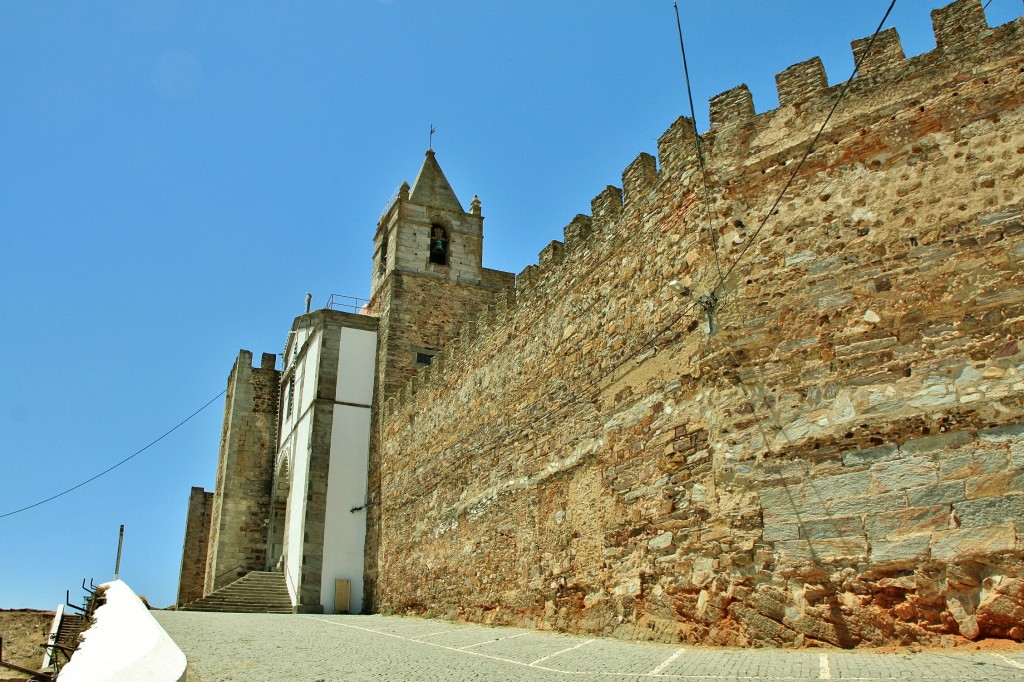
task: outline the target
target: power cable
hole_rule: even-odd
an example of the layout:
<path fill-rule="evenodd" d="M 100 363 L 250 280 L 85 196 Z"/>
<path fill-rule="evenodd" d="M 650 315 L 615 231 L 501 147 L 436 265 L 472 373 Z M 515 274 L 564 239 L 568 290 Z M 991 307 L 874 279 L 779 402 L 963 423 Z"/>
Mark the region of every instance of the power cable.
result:
<path fill-rule="evenodd" d="M 195 417 L 227 392 L 223 390 L 194 412 L 164 433 L 137 451 L 106 469 L 91 477 L 61 492 L 29 505 L 0 515 L 0 519 L 11 516 L 37 507 L 61 497 L 105 475 L 146 451 Z"/>
<path fill-rule="evenodd" d="M 718 255 L 718 246 L 711 222 L 706 166 L 701 144 L 700 137 L 697 132 L 695 110 L 682 32 L 678 4 L 674 2 L 674 7 L 685 78 L 687 92 L 691 114 L 691 119 L 695 148 L 702 176 L 704 205 L 706 220 L 706 227 L 711 245 L 716 267 L 721 282 L 723 277 Z"/>

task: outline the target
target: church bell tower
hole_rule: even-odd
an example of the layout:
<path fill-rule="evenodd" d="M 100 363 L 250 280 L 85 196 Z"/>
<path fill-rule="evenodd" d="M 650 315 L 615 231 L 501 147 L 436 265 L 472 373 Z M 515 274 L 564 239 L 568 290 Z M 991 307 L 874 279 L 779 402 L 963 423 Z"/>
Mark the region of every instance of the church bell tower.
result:
<path fill-rule="evenodd" d="M 483 218 L 479 199 L 474 196 L 466 213 L 437 161 L 434 151 L 430 148 L 411 188 L 404 182 L 384 209 L 375 234 L 370 307 L 380 318 L 377 375 L 377 399 L 382 400 L 397 391 L 419 368 L 430 364 L 432 357 L 457 335 L 462 325 L 476 318 L 485 307 L 493 303 L 498 292 L 514 284 L 514 274 L 482 268 Z"/>

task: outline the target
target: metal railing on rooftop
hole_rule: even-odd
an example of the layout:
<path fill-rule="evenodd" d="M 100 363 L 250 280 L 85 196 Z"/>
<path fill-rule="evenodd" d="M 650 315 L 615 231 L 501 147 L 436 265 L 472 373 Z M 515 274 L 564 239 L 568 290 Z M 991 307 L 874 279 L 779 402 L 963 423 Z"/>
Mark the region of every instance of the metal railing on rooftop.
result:
<path fill-rule="evenodd" d="M 391 209 L 397 201 L 401 193 L 402 188 L 400 185 L 393 193 L 387 202 L 378 219 L 378 221 L 386 216 Z"/>
<path fill-rule="evenodd" d="M 327 310 L 336 310 L 358 314 L 365 314 L 365 309 L 370 300 L 362 298 L 338 294 L 331 294 L 325 306 Z"/>

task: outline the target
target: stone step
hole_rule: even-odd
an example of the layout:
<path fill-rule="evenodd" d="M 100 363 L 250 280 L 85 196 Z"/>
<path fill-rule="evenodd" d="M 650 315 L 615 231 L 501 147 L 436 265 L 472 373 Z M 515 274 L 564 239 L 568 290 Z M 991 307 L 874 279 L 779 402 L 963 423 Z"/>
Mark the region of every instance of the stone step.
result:
<path fill-rule="evenodd" d="M 257 608 L 235 607 L 221 607 L 205 606 L 201 607 L 191 606 L 182 610 L 198 612 L 223 613 L 262 613 L 285 614 L 292 614 L 292 608 Z"/>
<path fill-rule="evenodd" d="M 216 590 L 216 592 L 227 593 L 273 593 L 286 594 L 287 590 L 282 588 L 272 587 L 250 586 L 238 586 L 236 587 L 227 587 Z"/>
<path fill-rule="evenodd" d="M 253 595 L 249 596 L 235 595 L 219 595 L 211 599 L 208 597 L 197 601 L 237 601 L 260 602 L 271 601 L 291 603 L 290 598 L 279 596 L 265 596 Z"/>
<path fill-rule="evenodd" d="M 281 599 L 280 597 L 270 598 L 249 597 L 245 598 L 235 598 L 220 596 L 212 598 L 198 599 L 193 603 L 211 604 L 214 603 L 225 604 L 229 603 L 250 604 L 260 604 L 271 603 L 292 604 L 292 599 Z"/>
<path fill-rule="evenodd" d="M 248 594 L 237 594 L 231 595 L 214 593 L 214 594 L 195 601 L 208 601 L 212 600 L 227 601 L 279 601 L 291 603 L 290 598 L 286 595 L 270 595 Z"/>
<path fill-rule="evenodd" d="M 198 611 L 255 613 L 292 613 L 292 605 L 283 573 L 253 571 L 204 597 L 182 606 L 181 610 Z"/>

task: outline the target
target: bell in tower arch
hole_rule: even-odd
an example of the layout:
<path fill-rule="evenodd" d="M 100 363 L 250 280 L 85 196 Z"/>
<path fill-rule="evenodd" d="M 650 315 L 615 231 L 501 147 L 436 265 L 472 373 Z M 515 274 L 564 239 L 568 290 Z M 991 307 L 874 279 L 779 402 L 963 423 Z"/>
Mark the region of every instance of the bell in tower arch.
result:
<path fill-rule="evenodd" d="M 447 232 L 443 226 L 434 224 L 431 229 L 431 234 L 429 250 L 429 262 L 442 265 L 447 265 L 448 261 L 449 241 Z"/>

